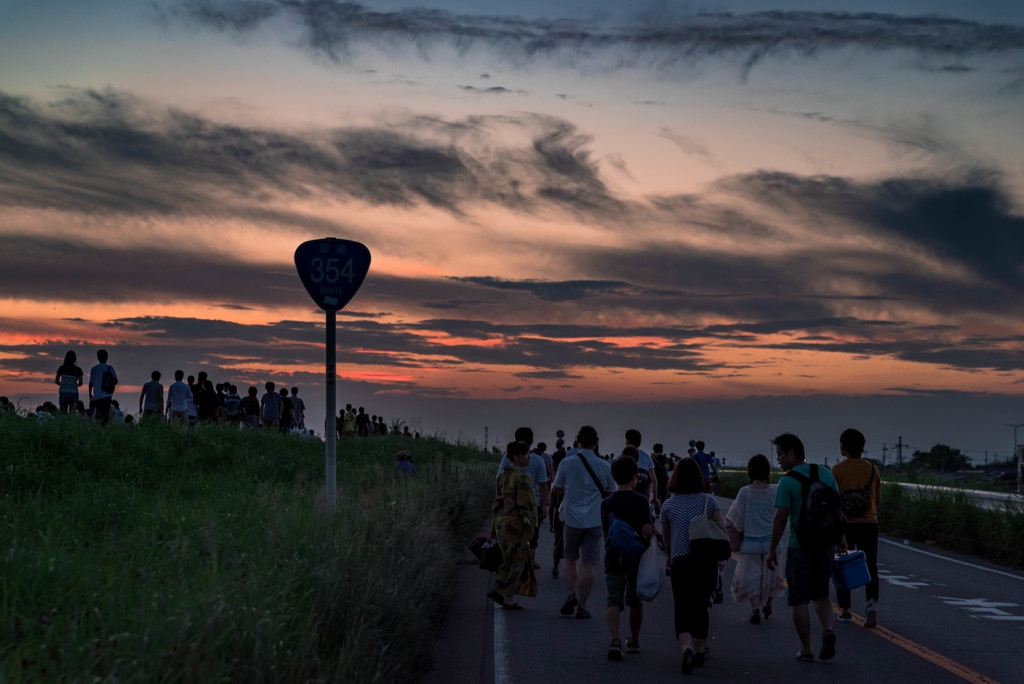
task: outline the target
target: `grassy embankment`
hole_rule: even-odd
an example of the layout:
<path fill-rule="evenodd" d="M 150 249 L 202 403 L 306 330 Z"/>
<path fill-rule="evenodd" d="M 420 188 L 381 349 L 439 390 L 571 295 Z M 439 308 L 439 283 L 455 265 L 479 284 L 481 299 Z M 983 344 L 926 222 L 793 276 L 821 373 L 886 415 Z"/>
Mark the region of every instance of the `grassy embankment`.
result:
<path fill-rule="evenodd" d="M 968 495 L 961 489 L 948 492 L 930 492 L 905 490 L 893 483 L 887 482 L 883 485 L 881 506 L 879 512 L 879 529 L 881 533 L 922 543 L 934 543 L 940 547 L 977 556 L 1018 568 L 1024 568 L 1024 506 L 1001 511 L 982 509 L 972 504 Z M 747 485 L 746 475 L 738 472 L 724 473 L 718 495 L 732 499 L 740 487 Z M 782 473 L 776 469 L 772 474 L 772 481 L 777 482 Z"/>
<path fill-rule="evenodd" d="M 164 424 L 143 427 L 99 426 L 69 418 L 38 424 L 33 419 L 0 417 L 0 464 L 3 476 L 0 506 L 0 681 L 284 681 L 409 682 L 430 665 L 433 634 L 451 596 L 455 566 L 453 546 L 477 529 L 485 511 L 493 474 L 491 459 L 476 450 L 432 439 L 412 440 L 395 436 L 340 442 L 337 514 L 324 512 L 324 447 L 319 441 L 211 426 L 184 431 Z M 396 477 L 392 469 L 397 448 L 410 448 L 419 474 L 416 478 Z"/>

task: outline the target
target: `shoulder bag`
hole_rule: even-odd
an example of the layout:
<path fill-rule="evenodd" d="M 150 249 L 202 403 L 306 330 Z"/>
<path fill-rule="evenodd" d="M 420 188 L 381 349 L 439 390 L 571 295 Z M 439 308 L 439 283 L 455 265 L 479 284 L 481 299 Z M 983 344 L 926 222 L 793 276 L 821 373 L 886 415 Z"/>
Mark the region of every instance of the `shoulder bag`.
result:
<path fill-rule="evenodd" d="M 869 479 L 867 484 L 861 487 L 853 488 L 846 490 L 840 493 L 840 501 L 844 516 L 848 519 L 858 518 L 865 515 L 870 508 L 873 495 L 873 489 L 875 468 L 872 463 L 870 471 Z"/>
<path fill-rule="evenodd" d="M 609 493 L 605 491 L 601 483 L 590 465 L 582 453 L 577 453 L 579 457 L 590 476 L 593 480 L 600 494 L 602 499 L 608 497 Z"/>
<path fill-rule="evenodd" d="M 689 526 L 689 539 L 690 553 L 698 556 L 712 559 L 717 562 L 724 561 L 730 558 L 731 552 L 729 536 L 725 529 L 715 521 L 708 518 L 710 495 L 705 494 L 705 504 L 702 513 L 691 520 Z"/>

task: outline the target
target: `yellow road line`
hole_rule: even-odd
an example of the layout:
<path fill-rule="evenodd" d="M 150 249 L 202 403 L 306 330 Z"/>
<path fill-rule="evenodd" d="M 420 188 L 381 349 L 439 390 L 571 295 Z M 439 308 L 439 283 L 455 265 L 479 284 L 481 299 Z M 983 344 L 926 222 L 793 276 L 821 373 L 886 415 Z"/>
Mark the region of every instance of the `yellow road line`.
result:
<path fill-rule="evenodd" d="M 884 627 L 878 626 L 869 630 L 880 637 L 940 667 L 972 684 L 1000 684 L 999 682 L 976 671 L 948 657 L 930 649 Z M 852 614 L 854 622 L 860 626 L 864 626 L 864 618 L 857 614 Z M 834 612 L 839 615 L 841 611 L 838 605 L 833 603 Z"/>

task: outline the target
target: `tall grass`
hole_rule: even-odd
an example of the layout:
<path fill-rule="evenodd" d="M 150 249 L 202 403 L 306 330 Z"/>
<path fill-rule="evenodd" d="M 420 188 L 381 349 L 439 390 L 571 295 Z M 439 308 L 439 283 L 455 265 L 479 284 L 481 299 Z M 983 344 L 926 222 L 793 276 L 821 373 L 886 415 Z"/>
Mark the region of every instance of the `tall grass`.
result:
<path fill-rule="evenodd" d="M 338 512 L 325 512 L 322 442 L 211 425 L 185 431 L 168 425 L 102 427 L 72 418 L 43 422 L 7 417 L 0 420 L 2 495 L 0 502 L 0 681 L 288 681 L 409 682 L 431 662 L 432 636 L 449 600 L 455 568 L 453 545 L 476 528 L 485 510 L 493 473 L 490 458 L 467 447 L 396 437 L 344 440 L 339 445 Z M 415 478 L 395 476 L 393 456 L 397 448 L 410 448 L 420 474 Z"/>
<path fill-rule="evenodd" d="M 975 505 L 964 491 L 937 491 L 908 490 L 888 483 L 883 488 L 879 522 L 880 529 L 891 535 L 923 542 L 932 542 L 942 547 L 992 560 L 1019 568 L 1024 568 L 1024 509 L 1020 505 L 1010 506 L 1003 510 L 985 509 Z"/>

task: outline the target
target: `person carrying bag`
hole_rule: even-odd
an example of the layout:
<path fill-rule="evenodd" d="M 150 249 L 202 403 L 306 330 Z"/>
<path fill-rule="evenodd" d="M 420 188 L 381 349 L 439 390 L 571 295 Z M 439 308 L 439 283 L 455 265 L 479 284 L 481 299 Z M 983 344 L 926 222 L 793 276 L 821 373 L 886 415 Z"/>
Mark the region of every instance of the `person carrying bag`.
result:
<path fill-rule="evenodd" d="M 662 507 L 661 513 L 663 538 L 670 555 L 671 582 L 674 605 L 675 632 L 683 654 L 681 669 L 684 674 L 691 674 L 695 667 L 702 667 L 710 623 L 708 604 L 718 580 L 718 562 L 730 556 L 728 536 L 724 528 L 724 521 L 716 499 L 705 493 L 706 487 L 699 465 L 692 459 L 682 459 L 673 471 L 668 488 L 671 494 Z"/>

